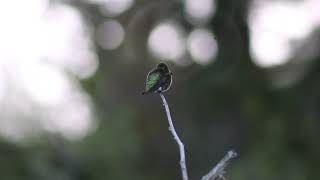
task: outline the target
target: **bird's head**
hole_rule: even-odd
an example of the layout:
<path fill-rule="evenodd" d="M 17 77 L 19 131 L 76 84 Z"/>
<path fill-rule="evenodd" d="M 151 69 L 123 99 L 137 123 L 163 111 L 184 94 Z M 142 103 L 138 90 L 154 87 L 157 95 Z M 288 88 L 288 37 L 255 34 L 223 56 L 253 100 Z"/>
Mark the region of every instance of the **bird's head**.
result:
<path fill-rule="evenodd" d="M 168 73 L 169 71 L 169 69 L 167 65 L 163 63 L 159 63 L 157 66 L 157 68 L 163 71 L 164 72 Z"/>

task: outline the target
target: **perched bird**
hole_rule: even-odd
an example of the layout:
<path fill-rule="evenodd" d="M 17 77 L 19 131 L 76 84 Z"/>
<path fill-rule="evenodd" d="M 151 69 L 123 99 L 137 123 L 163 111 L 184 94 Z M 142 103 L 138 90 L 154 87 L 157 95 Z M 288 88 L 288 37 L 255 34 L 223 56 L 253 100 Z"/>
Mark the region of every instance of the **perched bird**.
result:
<path fill-rule="evenodd" d="M 161 63 L 157 65 L 157 67 L 149 72 L 146 79 L 146 84 L 145 89 L 142 93 L 142 95 L 151 93 L 162 92 L 166 91 L 170 88 L 172 81 L 172 71 L 171 73 L 167 65 L 163 63 Z"/>

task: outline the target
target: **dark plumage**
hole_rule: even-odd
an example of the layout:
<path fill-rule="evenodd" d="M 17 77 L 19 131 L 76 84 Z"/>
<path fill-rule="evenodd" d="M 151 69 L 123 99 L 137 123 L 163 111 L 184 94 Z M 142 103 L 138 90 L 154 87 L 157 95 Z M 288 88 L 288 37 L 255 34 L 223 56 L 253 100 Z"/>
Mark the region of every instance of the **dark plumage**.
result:
<path fill-rule="evenodd" d="M 145 89 L 142 93 L 142 95 L 152 93 L 158 92 L 162 92 L 166 91 L 170 88 L 172 81 L 172 74 L 169 69 L 167 65 L 163 63 L 161 63 L 157 65 L 157 67 L 149 72 L 146 79 L 146 84 Z"/>

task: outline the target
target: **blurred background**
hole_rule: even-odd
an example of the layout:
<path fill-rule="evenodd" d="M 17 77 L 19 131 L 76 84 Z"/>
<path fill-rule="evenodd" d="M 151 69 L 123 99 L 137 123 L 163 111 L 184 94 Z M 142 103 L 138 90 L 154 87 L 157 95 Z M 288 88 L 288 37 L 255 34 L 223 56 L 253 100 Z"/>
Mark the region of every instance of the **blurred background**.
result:
<path fill-rule="evenodd" d="M 160 62 L 167 62 L 174 74 L 174 81 L 170 90 L 165 93 L 170 105 L 176 129 L 185 144 L 190 179 L 198 179 L 205 174 L 231 149 L 235 149 L 240 156 L 228 166 L 226 177 L 233 180 L 306 180 L 320 178 L 320 108 L 320 0 L 314 0 L 31 0 L 27 1 L 11 0 L 0 3 L 0 178 L 6 180 L 103 180 L 107 179 L 156 180 L 181 180 L 178 148 L 168 130 L 167 121 L 159 95 L 141 96 L 146 74 Z"/>

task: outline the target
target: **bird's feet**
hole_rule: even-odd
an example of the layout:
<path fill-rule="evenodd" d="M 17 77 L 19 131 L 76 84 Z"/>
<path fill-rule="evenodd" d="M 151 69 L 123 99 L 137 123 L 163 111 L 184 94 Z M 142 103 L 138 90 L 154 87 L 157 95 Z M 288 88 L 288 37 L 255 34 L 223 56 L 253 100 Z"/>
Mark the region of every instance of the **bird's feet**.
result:
<path fill-rule="evenodd" d="M 156 92 L 158 93 L 162 93 L 162 88 L 160 86 Z"/>

